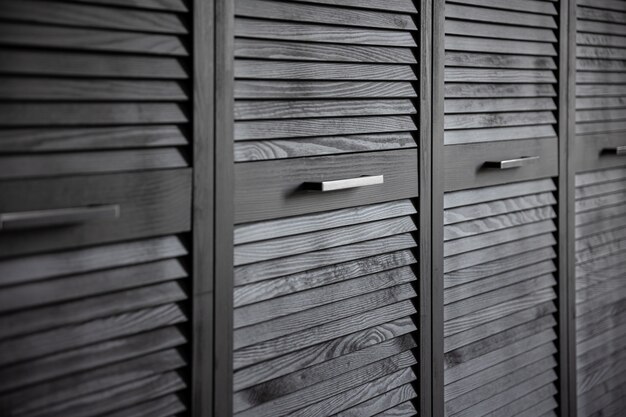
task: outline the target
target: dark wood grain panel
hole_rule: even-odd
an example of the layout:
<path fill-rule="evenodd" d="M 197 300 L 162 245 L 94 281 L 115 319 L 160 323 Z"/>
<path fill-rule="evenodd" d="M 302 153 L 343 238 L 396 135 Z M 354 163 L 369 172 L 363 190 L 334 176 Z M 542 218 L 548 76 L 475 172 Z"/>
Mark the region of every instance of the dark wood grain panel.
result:
<path fill-rule="evenodd" d="M 4 74 L 13 74 L 49 76 L 105 77 L 115 77 L 157 79 L 185 79 L 189 78 L 188 70 L 179 58 L 113 54 L 102 55 L 98 54 L 59 51 L 8 49 L 2 48 L 0 52 L 0 72 Z"/>
<path fill-rule="evenodd" d="M 392 133 L 382 133 L 336 136 L 311 137 L 296 139 L 254 140 L 239 142 L 235 143 L 235 161 L 239 162 L 290 158 L 299 157 L 318 156 L 361 152 L 416 148 L 417 144 L 413 132 L 394 132 Z"/>
<path fill-rule="evenodd" d="M 3 196 L 0 211 L 4 214 L 117 205 L 117 216 L 93 220 L 88 217 L 57 226 L 45 223 L 27 230 L 3 230 L 0 239 L 0 285 L 3 289 L 0 312 L 0 415 L 43 416 L 168 416 L 189 411 L 190 364 L 188 353 L 190 311 L 187 236 L 191 226 L 191 136 L 190 132 L 191 40 L 191 14 L 183 0 L 96 0 L 54 1 L 27 0 L 0 4 L 3 21 L 0 37 L 0 154 L 0 192 Z"/>
<path fill-rule="evenodd" d="M 5 153 L 49 152 L 56 151 L 140 148 L 148 148 L 170 146 L 180 146 L 189 145 L 185 132 L 178 125 L 145 125 L 143 126 L 126 126 L 110 127 L 70 128 L 61 127 L 40 129 L 36 128 L 26 128 L 4 129 L 0 130 L 0 152 Z"/>
<path fill-rule="evenodd" d="M 234 291 L 234 302 L 238 307 L 273 298 L 337 283 L 371 274 L 376 274 L 391 269 L 416 263 L 416 256 L 408 249 L 393 252 L 393 248 L 384 246 L 387 251 L 391 248 L 392 252 L 377 255 L 384 247 L 376 245 L 371 253 L 365 253 L 351 261 L 343 257 L 339 257 L 334 261 L 339 263 L 328 265 L 327 261 L 313 266 L 314 269 L 288 275 L 274 279 L 261 281 L 253 284 L 236 287 Z M 236 316 L 240 314 L 245 316 L 248 309 L 242 309 Z M 413 248 L 416 244 L 414 240 L 407 248 Z M 280 304 L 276 307 L 280 312 Z M 263 309 L 262 303 L 258 308 Z M 252 311 L 257 307 L 250 307 Z M 250 272 L 255 271 L 251 267 Z M 325 288 L 319 292 L 325 292 Z M 310 297 L 316 297 L 313 293 Z M 395 242 L 384 242 L 390 244 Z M 239 278 L 243 277 L 239 273 Z"/>
<path fill-rule="evenodd" d="M 302 408 L 310 404 L 314 404 L 340 393 L 383 377 L 398 371 L 403 372 L 402 368 L 407 368 L 404 372 L 411 371 L 410 367 L 416 363 L 413 353 L 407 351 L 356 370 L 348 372 L 337 377 L 290 394 L 285 395 L 271 403 L 254 407 L 236 414 L 243 416 L 272 416 L 276 413 L 288 413 Z"/>
<path fill-rule="evenodd" d="M 282 256 L 287 256 L 335 247 L 378 238 L 382 238 L 393 235 L 417 231 L 416 223 L 409 217 L 400 217 L 398 218 L 382 220 L 360 225 L 345 226 L 337 229 L 306 233 L 301 235 L 279 238 L 269 242 L 250 243 L 238 245 L 235 251 L 235 258 L 234 262 L 236 266 L 244 264 L 262 261 Z"/>
<path fill-rule="evenodd" d="M 0 81 L 0 97 L 7 101 L 46 101 L 50 100 L 63 101 L 184 101 L 188 99 L 187 93 L 177 81 L 155 81 L 95 80 L 60 79 L 24 77 L 3 77 Z"/>
<path fill-rule="evenodd" d="M 283 21 L 274 21 L 270 22 L 245 18 L 237 18 L 235 22 L 235 36 L 248 38 L 308 42 L 331 43 L 362 45 L 402 47 L 416 47 L 417 45 L 411 33 L 397 30 L 361 28 L 330 25 L 325 25 L 306 23 L 295 23 Z"/>
<path fill-rule="evenodd" d="M 382 273 L 367 275 L 363 277 L 333 284 L 310 290 L 304 291 L 239 308 L 235 310 L 234 325 L 238 328 L 278 317 L 287 316 L 296 312 L 343 300 L 382 289 L 389 288 L 417 280 L 411 267 L 407 266 L 386 271 Z M 268 294 L 263 298 L 268 298 L 273 295 Z M 406 288 L 409 293 L 413 292 L 410 288 Z"/>
<path fill-rule="evenodd" d="M 303 214 L 308 212 L 335 209 L 347 206 L 376 203 L 396 199 L 417 197 L 417 183 L 403 181 L 406 177 L 417 178 L 417 152 L 410 150 L 382 152 L 374 154 L 308 158 L 305 163 L 296 159 L 277 162 L 259 162 L 236 165 L 236 189 L 235 194 L 236 208 L 235 217 L 237 223 L 274 218 L 282 216 Z M 346 192 L 316 193 L 299 191 L 303 182 L 330 179 L 352 178 L 364 175 L 380 175 L 384 175 L 385 184 L 350 190 Z"/>
<path fill-rule="evenodd" d="M 0 108 L 0 127 L 25 127 L 88 126 L 117 125 L 138 125 L 164 123 L 169 124 L 180 124 L 189 122 L 187 112 L 180 104 L 172 103 L 59 103 L 52 104 L 44 103 L 29 103 L 9 104 L 1 103 Z"/>
<path fill-rule="evenodd" d="M 528 412 L 528 399 L 536 396 L 542 412 L 552 410 L 556 391 L 552 383 L 557 380 L 556 361 L 551 355 L 556 352 L 557 329 L 556 308 L 556 239 L 546 232 L 556 232 L 555 183 L 551 179 L 519 182 L 444 193 L 444 283 L 443 287 L 444 393 L 446 415 L 464 416 L 477 415 L 505 416 Z M 544 367 L 532 366 L 538 363 Z"/>
<path fill-rule="evenodd" d="M 345 355 L 329 359 L 323 362 L 271 380 L 237 392 L 234 397 L 234 402 L 243 404 L 239 408 L 246 408 L 296 391 L 334 377 L 395 355 L 416 347 L 414 340 L 410 335 L 405 335 L 393 338 L 365 348 L 351 352 Z M 235 388 L 239 389 L 252 384 L 245 380 L 243 385 Z M 275 394 L 268 397 L 268 393 Z"/>
<path fill-rule="evenodd" d="M 445 171 L 445 188 L 449 191 L 471 187 L 493 185 L 509 182 L 527 180 L 553 176 L 557 174 L 558 166 L 556 162 L 557 152 L 557 138 L 535 140 L 520 140 L 514 145 L 507 141 L 446 146 L 445 157 L 446 164 Z M 499 161 L 534 156 L 539 156 L 540 160 L 522 167 L 506 170 L 500 170 L 486 167 L 485 163 L 489 161 Z"/>
<path fill-rule="evenodd" d="M 236 387 L 244 388 L 288 374 L 292 372 L 326 362 L 344 356 L 348 359 L 350 354 L 410 333 L 416 330 L 415 324 L 408 316 L 366 329 L 331 341 L 322 343 L 267 361 L 234 371 L 234 383 Z"/>
<path fill-rule="evenodd" d="M 164 33 L 187 34 L 187 28 L 180 16 L 173 13 L 165 13 L 115 8 L 67 3 L 55 3 L 55 8 L 47 8 L 48 3 L 37 0 L 26 0 L 24 1 L 3 3 L 0 7 L 0 12 L 6 20 L 11 20 L 68 26 L 100 28 Z"/>
<path fill-rule="evenodd" d="M 3 256 L 31 253 L 46 250 L 75 247 L 80 245 L 91 244 L 180 232 L 190 229 L 189 201 L 190 197 L 190 171 L 185 169 L 142 173 L 60 178 L 45 181 L 35 180 L 5 181 L 0 185 L 1 193 L 6 197 L 0 205 L 0 211 L 4 213 L 57 209 L 103 204 L 119 204 L 122 215 L 119 219 L 109 219 L 96 222 L 88 222 L 76 227 L 46 228 L 3 234 L 0 240 L 0 246 Z"/>
<path fill-rule="evenodd" d="M 30 24 L 4 23 L 3 30 L 0 34 L 0 45 L 19 47 L 53 48 L 77 50 L 109 52 L 117 52 L 147 54 L 179 56 L 188 56 L 189 52 L 186 46 L 179 37 L 173 35 L 147 34 L 141 34 L 123 31 L 110 31 L 98 29 L 71 28 L 54 26 Z"/>
<path fill-rule="evenodd" d="M 234 229 L 234 243 L 238 245 L 248 243 L 276 238 L 313 232 L 322 229 L 327 229 L 365 223 L 403 216 L 413 215 L 417 213 L 415 206 L 411 200 L 400 200 L 391 202 L 318 213 L 261 222 L 250 223 L 239 225 Z"/>
<path fill-rule="evenodd" d="M 69 375 L 123 361 L 151 354 L 160 350 L 173 348 L 185 344 L 187 340 L 179 328 L 172 326 L 123 338 L 106 341 L 72 350 L 50 355 L 26 362 L 22 362 L 4 367 L 0 372 L 3 378 L 0 390 L 5 391 L 11 390 Z"/>
<path fill-rule="evenodd" d="M 286 41 L 242 38 L 236 38 L 234 46 L 234 55 L 238 58 L 252 58 L 282 60 L 315 61 L 350 62 L 371 63 L 386 63 L 393 64 L 397 63 L 412 64 L 418 64 L 418 58 L 413 48 L 386 46 L 382 47 L 372 46 L 315 43 L 306 43 Z"/>

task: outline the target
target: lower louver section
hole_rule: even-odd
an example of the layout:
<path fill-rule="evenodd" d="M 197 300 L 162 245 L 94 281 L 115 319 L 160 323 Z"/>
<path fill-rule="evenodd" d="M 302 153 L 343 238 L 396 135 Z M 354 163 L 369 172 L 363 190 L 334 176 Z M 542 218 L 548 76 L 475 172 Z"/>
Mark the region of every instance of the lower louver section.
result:
<path fill-rule="evenodd" d="M 576 178 L 576 330 L 578 416 L 621 416 L 626 408 L 626 297 L 626 168 L 580 173 Z"/>
<path fill-rule="evenodd" d="M 270 417 L 285 416 L 416 416 L 416 407 L 413 403 L 417 396 L 416 345 L 417 282 L 416 257 L 416 211 L 412 200 L 400 200 L 391 202 L 240 225 L 235 230 L 234 349 L 234 414 L 238 416 Z"/>
<path fill-rule="evenodd" d="M 555 258 L 555 186 L 553 180 L 545 179 L 447 193 L 444 198 L 444 288 L 445 412 L 447 416 L 552 416 L 556 407 L 556 354 Z"/>
<path fill-rule="evenodd" d="M 46 416 L 84 417 L 95 416 L 172 416 L 185 411 L 188 366 L 186 326 L 188 315 L 186 284 L 188 274 L 184 264 L 188 250 L 177 236 L 164 237 L 1 260 L 0 268 L 0 415 L 25 417 Z"/>

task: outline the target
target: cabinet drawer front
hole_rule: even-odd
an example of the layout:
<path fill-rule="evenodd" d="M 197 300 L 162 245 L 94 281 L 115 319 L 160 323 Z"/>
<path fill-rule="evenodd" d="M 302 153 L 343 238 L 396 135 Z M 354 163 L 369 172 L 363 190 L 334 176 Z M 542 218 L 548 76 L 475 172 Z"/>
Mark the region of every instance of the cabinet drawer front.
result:
<path fill-rule="evenodd" d="M 191 182 L 190 169 L 128 174 L 120 174 L 37 180 L 12 181 L 0 183 L 0 193 L 3 197 L 0 206 L 4 227 L 0 232 L 0 252 L 3 257 L 108 242 L 187 231 L 190 226 L 190 208 Z"/>
<path fill-rule="evenodd" d="M 508 142 L 481 143 L 464 145 L 446 146 L 444 155 L 445 161 L 445 191 L 451 191 L 480 186 L 486 186 L 556 176 L 558 172 L 558 142 L 556 138 L 518 141 L 514 143 Z"/>
<path fill-rule="evenodd" d="M 626 166 L 626 136 L 622 133 L 616 134 L 586 135 L 579 135 L 575 137 L 574 148 L 575 168 L 577 172 Z"/>
<path fill-rule="evenodd" d="M 237 164 L 235 172 L 236 189 L 235 194 L 235 218 L 238 223 L 283 217 L 366 204 L 377 203 L 396 199 L 416 197 L 418 193 L 417 171 L 418 159 L 416 150 L 406 150 L 354 155 L 334 156 Z M 305 183 L 354 179 L 365 176 L 383 176 L 382 183 L 325 192 L 305 190 Z"/>

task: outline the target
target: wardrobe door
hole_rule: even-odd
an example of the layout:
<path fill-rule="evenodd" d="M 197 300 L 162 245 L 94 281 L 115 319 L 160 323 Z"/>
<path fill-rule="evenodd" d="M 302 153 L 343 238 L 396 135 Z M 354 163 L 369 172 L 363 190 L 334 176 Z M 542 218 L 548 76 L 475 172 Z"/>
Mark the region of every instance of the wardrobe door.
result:
<path fill-rule="evenodd" d="M 626 354 L 626 336 L 624 323 L 626 300 L 626 174 L 626 52 L 626 3 L 619 1 L 599 1 L 577 0 L 577 16 L 576 135 L 574 139 L 576 178 L 575 206 L 576 314 L 576 360 L 577 370 L 578 416 L 621 416 L 626 406 L 626 383 L 624 361 Z"/>
<path fill-rule="evenodd" d="M 557 101 L 559 3 L 554 1 L 447 0 L 445 4 L 445 41 L 443 169 L 444 173 L 443 229 L 443 387 L 444 413 L 448 416 L 556 416 L 558 392 L 557 355 L 557 179 L 559 173 Z"/>
<path fill-rule="evenodd" d="M 418 282 L 418 160 L 417 141 L 418 7 L 411 1 L 295 1 L 235 0 L 235 204 L 234 259 L 233 410 L 235 416 L 412 416 L 417 414 Z"/>
<path fill-rule="evenodd" d="M 451 416 L 510 416 L 517 415 L 532 416 L 551 415 L 556 408 L 556 310 L 556 239 L 555 183 L 551 178 L 446 193 L 444 199 L 444 336 L 445 414 Z"/>
<path fill-rule="evenodd" d="M 187 157 L 191 141 L 188 128 L 189 10 L 182 0 L 151 0 L 131 2 L 100 0 L 78 2 L 26 0 L 0 3 L 0 198 L 0 413 L 4 416 L 171 416 L 188 410 L 189 367 L 187 322 L 189 318 L 188 233 L 191 227 L 191 171 Z"/>

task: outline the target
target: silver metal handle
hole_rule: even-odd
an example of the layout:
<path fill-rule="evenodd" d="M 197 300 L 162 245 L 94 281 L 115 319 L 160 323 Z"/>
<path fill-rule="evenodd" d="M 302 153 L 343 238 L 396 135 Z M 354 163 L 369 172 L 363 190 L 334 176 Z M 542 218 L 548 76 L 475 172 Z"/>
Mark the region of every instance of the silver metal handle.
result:
<path fill-rule="evenodd" d="M 609 148 L 607 148 L 603 149 L 602 153 L 613 155 L 622 156 L 626 156 L 626 145 L 622 145 L 624 146 L 620 146 Z"/>
<path fill-rule="evenodd" d="M 324 192 L 348 189 L 369 186 L 384 183 L 384 175 L 378 175 L 376 176 L 363 176 L 354 178 L 337 180 L 314 182 L 305 182 L 302 187 L 307 190 Z"/>
<path fill-rule="evenodd" d="M 504 169 L 508 169 L 526 166 L 539 160 L 541 156 L 527 156 L 523 157 L 514 159 L 497 161 L 488 161 L 484 163 L 485 167 L 491 168 Z"/>
<path fill-rule="evenodd" d="M 120 205 L 99 205 L 82 207 L 44 210 L 4 213 L 0 213 L 0 231 L 15 230 L 61 226 L 66 226 L 101 220 L 117 219 L 120 215 Z"/>

